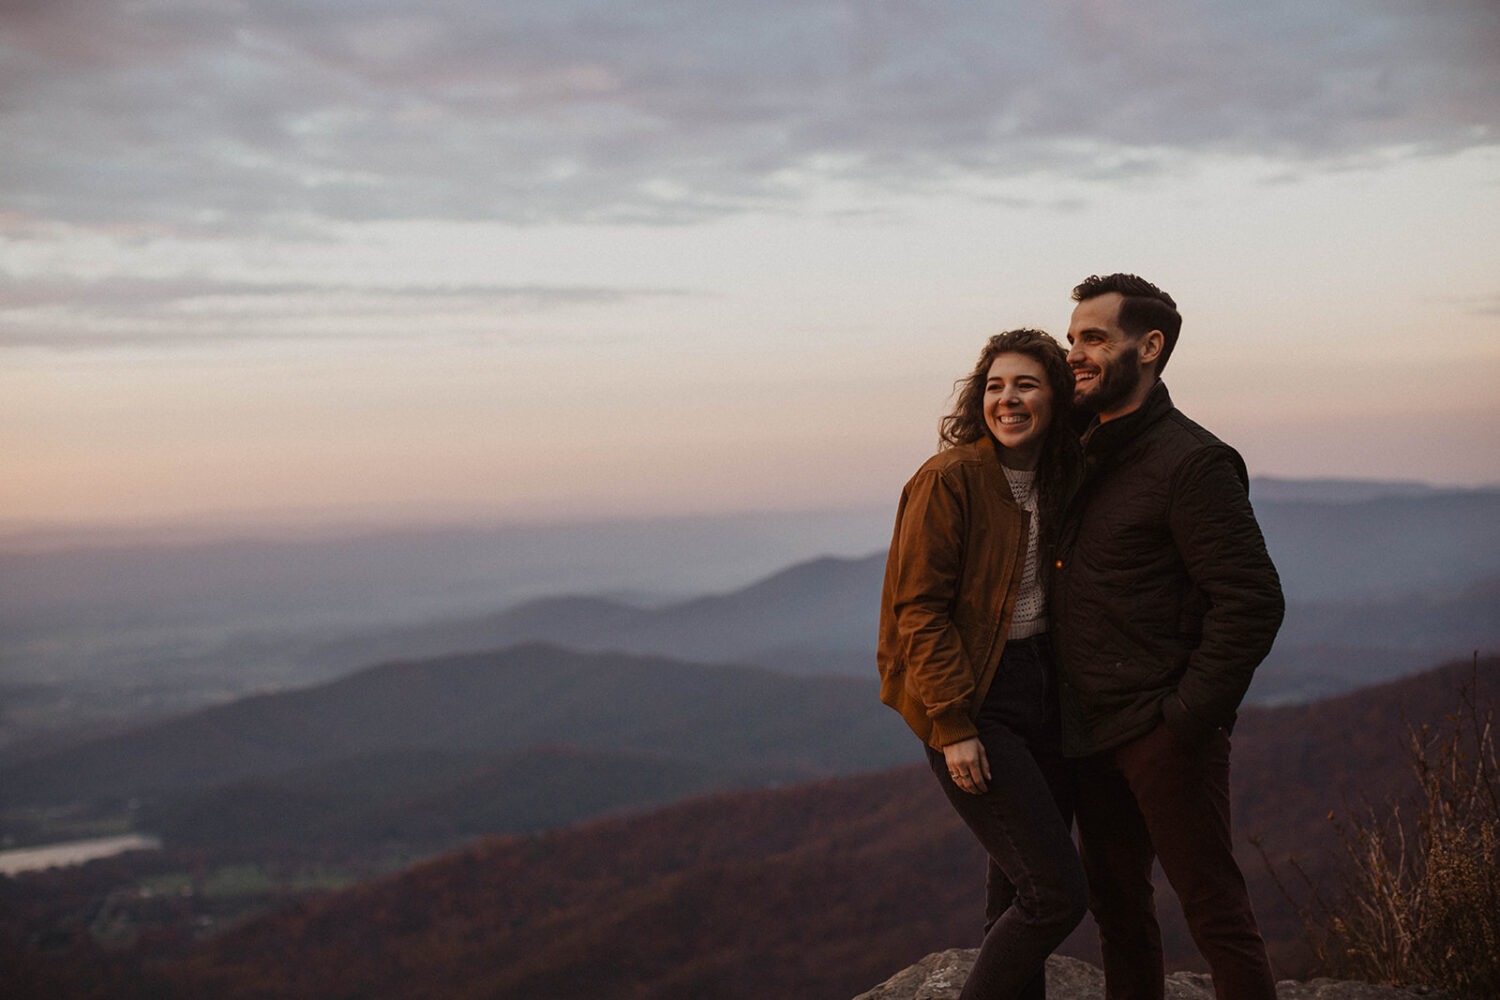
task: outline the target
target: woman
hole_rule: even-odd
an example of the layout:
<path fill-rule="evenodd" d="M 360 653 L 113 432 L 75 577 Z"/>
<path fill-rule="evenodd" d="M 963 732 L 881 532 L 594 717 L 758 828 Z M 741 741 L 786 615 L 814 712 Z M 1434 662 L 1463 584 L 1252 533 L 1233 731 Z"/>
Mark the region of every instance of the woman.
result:
<path fill-rule="evenodd" d="M 1045 959 L 1080 921 L 1088 903 L 1085 877 L 1070 836 L 1072 785 L 1061 751 L 1056 689 L 1048 647 L 1043 567 L 1078 460 L 1078 441 L 1069 428 L 1073 381 L 1063 349 L 1046 333 L 1021 328 L 991 337 L 971 374 L 960 382 L 955 410 L 941 421 L 941 450 L 918 470 L 903 491 L 885 574 L 878 659 L 882 678 L 882 701 L 898 710 L 926 745 L 929 761 L 951 803 L 989 854 L 985 939 L 962 994 L 963 1000 L 1042 999 Z"/>

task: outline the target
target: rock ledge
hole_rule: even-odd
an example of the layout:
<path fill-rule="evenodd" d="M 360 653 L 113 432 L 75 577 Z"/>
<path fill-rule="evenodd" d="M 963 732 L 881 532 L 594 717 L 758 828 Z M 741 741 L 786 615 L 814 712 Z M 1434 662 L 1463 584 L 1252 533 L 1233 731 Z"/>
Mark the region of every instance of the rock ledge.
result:
<path fill-rule="evenodd" d="M 977 953 L 975 949 L 951 949 L 930 955 L 871 990 L 857 996 L 854 1000 L 957 1000 Z M 1277 984 L 1278 1000 L 1417 1000 L 1444 1000 L 1445 994 L 1422 990 L 1412 990 L 1330 979 L 1317 979 L 1306 982 L 1284 980 Z M 1103 971 L 1087 962 L 1055 955 L 1049 958 L 1046 971 L 1048 1000 L 1102 1000 L 1104 993 Z M 1176 972 L 1167 976 L 1165 1000 L 1213 1000 L 1214 995 L 1210 976 L 1198 973 Z"/>

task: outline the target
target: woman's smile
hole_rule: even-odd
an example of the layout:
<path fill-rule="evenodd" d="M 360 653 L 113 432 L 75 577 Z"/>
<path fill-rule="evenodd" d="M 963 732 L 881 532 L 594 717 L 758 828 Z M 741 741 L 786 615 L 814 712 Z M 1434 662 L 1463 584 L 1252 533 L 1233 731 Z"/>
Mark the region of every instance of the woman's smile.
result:
<path fill-rule="evenodd" d="M 1052 412 L 1052 391 L 1044 367 L 1032 357 L 1018 353 L 1003 353 L 995 357 L 987 377 L 983 407 L 986 423 L 992 435 L 1005 451 L 1005 464 L 1017 469 L 1035 469 Z"/>

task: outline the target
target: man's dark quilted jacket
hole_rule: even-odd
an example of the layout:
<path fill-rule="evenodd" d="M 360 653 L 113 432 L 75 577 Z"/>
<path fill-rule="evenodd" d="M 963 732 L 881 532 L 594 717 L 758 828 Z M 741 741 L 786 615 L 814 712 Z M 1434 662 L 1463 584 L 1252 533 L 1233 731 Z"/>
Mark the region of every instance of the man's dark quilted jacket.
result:
<path fill-rule="evenodd" d="M 1070 505 L 1051 585 L 1051 608 L 1063 704 L 1065 752 L 1075 757 L 1110 749 L 1146 733 L 1164 720 L 1184 742 L 1198 742 L 1220 727 L 1229 728 L 1256 668 L 1269 651 L 1285 612 L 1280 583 L 1248 499 L 1248 477 L 1240 455 L 1175 409 L 1163 383 L 1158 382 L 1142 406 L 1129 415 L 1091 426 L 1084 439 L 1086 470 L 1083 484 Z"/>

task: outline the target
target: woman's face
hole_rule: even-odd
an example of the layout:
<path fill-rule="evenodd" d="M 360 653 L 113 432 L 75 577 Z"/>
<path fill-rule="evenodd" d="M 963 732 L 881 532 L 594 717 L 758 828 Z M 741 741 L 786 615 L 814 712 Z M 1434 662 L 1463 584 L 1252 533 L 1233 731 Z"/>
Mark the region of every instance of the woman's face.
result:
<path fill-rule="evenodd" d="M 1006 450 L 1005 463 L 1016 469 L 1034 469 L 1040 457 L 1042 442 L 1052 418 L 1053 394 L 1042 363 L 1021 353 L 1002 353 L 993 360 L 988 373 L 983 404 L 984 419 L 991 433 Z"/>

